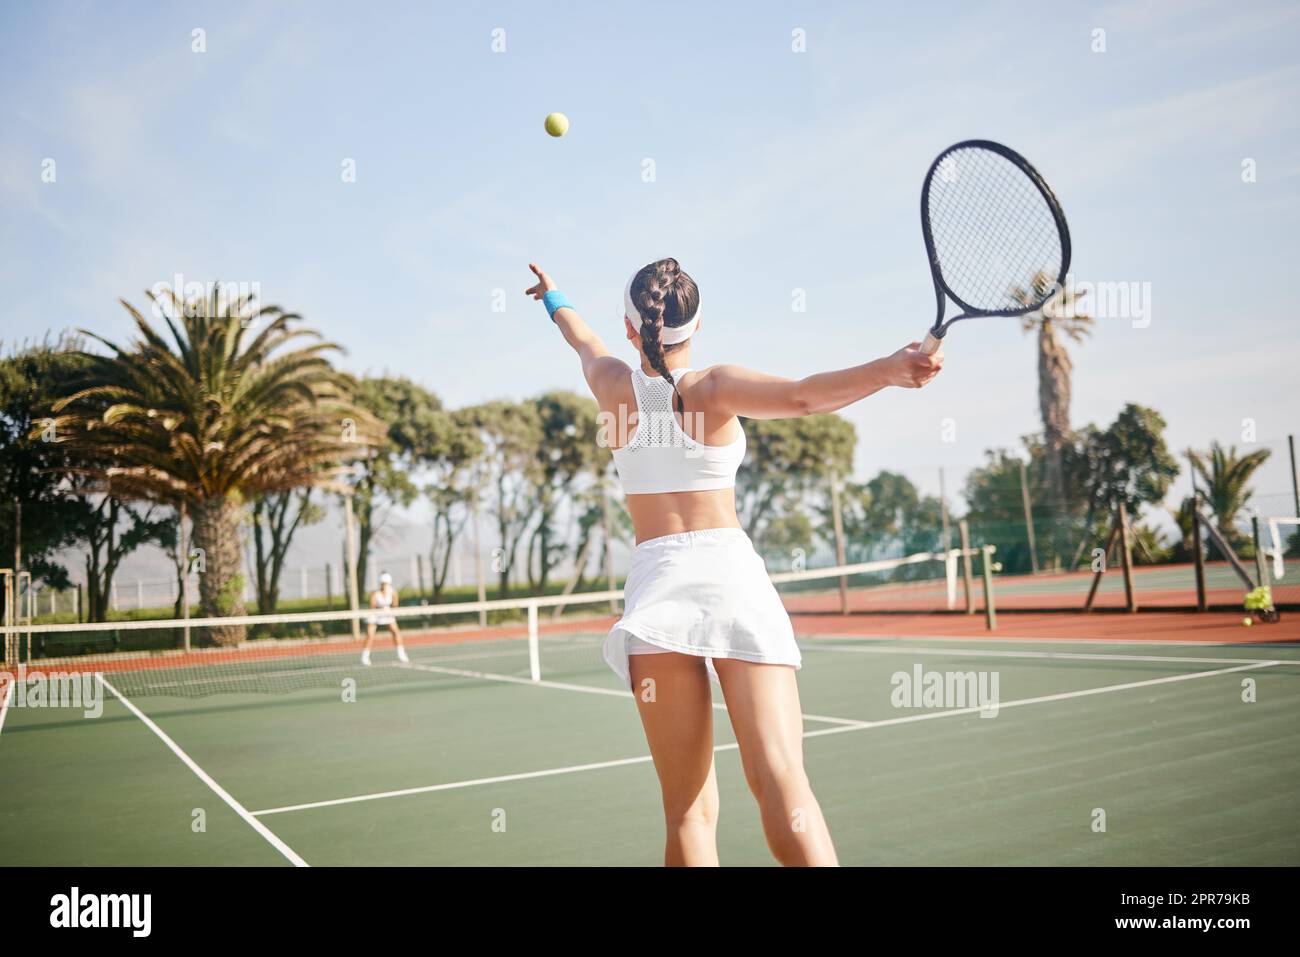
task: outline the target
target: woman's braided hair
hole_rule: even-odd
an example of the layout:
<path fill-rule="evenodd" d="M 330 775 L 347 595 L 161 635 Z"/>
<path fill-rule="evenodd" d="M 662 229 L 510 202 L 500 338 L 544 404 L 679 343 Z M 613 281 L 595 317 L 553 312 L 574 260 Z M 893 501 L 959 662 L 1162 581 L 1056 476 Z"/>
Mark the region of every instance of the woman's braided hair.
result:
<path fill-rule="evenodd" d="M 662 329 L 678 327 L 687 323 L 694 317 L 699 306 L 699 293 L 695 281 L 682 270 L 675 259 L 667 258 L 645 266 L 634 277 L 631 284 L 631 298 L 642 319 L 640 333 L 643 352 L 651 367 L 672 385 L 678 412 L 684 413 L 684 404 L 665 361 L 665 352 L 674 351 L 680 343 L 665 347 L 661 341 Z"/>

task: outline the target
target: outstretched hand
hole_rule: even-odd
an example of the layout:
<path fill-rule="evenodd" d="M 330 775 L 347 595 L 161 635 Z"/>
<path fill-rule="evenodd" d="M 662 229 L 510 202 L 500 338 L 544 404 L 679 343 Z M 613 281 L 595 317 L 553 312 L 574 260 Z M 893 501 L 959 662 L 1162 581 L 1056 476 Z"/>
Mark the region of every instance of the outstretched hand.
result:
<path fill-rule="evenodd" d="M 890 359 L 893 366 L 892 384 L 904 388 L 919 388 L 929 383 L 942 369 L 944 357 L 941 349 L 933 354 L 925 354 L 920 351 L 921 342 L 913 342 L 891 355 Z"/>
<path fill-rule="evenodd" d="M 557 287 L 553 280 L 539 267 L 536 264 L 530 263 L 529 268 L 535 274 L 539 281 L 525 291 L 526 295 L 530 295 L 536 300 L 541 300 L 544 293 L 556 289 Z"/>

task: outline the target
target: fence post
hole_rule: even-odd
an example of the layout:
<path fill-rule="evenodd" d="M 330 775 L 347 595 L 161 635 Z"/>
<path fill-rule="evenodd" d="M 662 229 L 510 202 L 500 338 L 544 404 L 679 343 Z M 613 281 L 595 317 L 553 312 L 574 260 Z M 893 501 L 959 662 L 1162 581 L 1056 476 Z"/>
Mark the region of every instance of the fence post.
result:
<path fill-rule="evenodd" d="M 960 519 L 959 524 L 959 533 L 962 555 L 963 583 L 967 614 L 973 614 L 975 610 L 973 605 L 972 594 L 972 569 L 970 553 L 969 526 L 966 519 Z"/>
<path fill-rule="evenodd" d="M 1019 468 L 1023 508 L 1026 526 L 1027 537 L 1031 561 L 1031 572 L 1037 576 L 1039 569 L 1036 550 L 1036 545 L 1032 514 L 1031 503 L 1027 487 L 1027 470 L 1023 459 L 1019 464 Z"/>
<path fill-rule="evenodd" d="M 1137 608 L 1134 590 L 1130 531 L 1126 506 L 1122 498 L 1118 503 L 1118 515 L 1120 526 L 1121 557 L 1126 598 L 1126 607 L 1128 612 L 1135 612 Z"/>

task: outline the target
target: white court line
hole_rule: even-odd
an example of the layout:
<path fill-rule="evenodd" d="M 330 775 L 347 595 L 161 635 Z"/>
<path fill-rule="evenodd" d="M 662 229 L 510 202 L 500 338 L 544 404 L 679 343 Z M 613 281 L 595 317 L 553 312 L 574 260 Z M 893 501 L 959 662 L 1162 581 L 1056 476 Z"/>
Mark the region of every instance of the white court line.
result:
<path fill-rule="evenodd" d="M 351 804 L 396 797 L 473 787 L 485 784 L 523 780 L 651 762 L 651 755 L 499 776 L 389 791 L 267 809 L 251 812 L 259 816 Z M 998 703 L 999 709 L 1089 696 L 1268 667 L 1283 663 L 1276 661 L 1246 664 L 1238 667 L 1151 679 Z M 802 733 L 805 738 L 904 724 L 933 719 L 978 713 L 984 710 L 978 706 L 875 721 L 851 721 L 837 727 Z M 714 753 L 738 749 L 738 744 L 734 742 L 713 747 Z"/>
<path fill-rule="evenodd" d="M 899 655 L 938 655 L 950 657 L 1016 658 L 1071 660 L 1078 661 L 1130 661 L 1156 663 L 1186 662 L 1197 664 L 1251 664 L 1280 663 L 1270 659 L 1223 657 L 1212 658 L 1206 657 L 1138 655 L 1004 650 L 971 650 L 964 653 L 945 648 L 929 648 L 909 646 L 870 646 L 815 645 L 808 646 L 809 650 L 844 653 Z"/>
<path fill-rule="evenodd" d="M 523 780 L 648 762 L 653 759 L 648 755 L 639 757 L 513 774 L 397 790 L 260 810 L 251 813 L 258 817 L 275 814 L 343 805 L 383 799 L 471 787 L 481 785 Z"/>
<path fill-rule="evenodd" d="M 1275 666 L 1284 662 L 1264 661 L 1235 667 L 1112 685 L 997 703 L 998 711 L 1008 708 L 1089 696 L 1226 674 Z M 943 717 L 983 713 L 986 709 L 980 706 L 963 708 L 861 723 L 860 727 L 868 728 L 888 726 Z M 857 729 L 840 727 L 804 733 L 804 738 L 817 737 Z"/>
<path fill-rule="evenodd" d="M 137 717 L 204 783 L 260 835 L 295 866 L 308 867 L 307 862 L 252 814 L 209 775 L 172 740 L 157 724 L 130 701 L 119 693 L 101 674 L 96 674 L 97 679 L 130 711 Z"/>

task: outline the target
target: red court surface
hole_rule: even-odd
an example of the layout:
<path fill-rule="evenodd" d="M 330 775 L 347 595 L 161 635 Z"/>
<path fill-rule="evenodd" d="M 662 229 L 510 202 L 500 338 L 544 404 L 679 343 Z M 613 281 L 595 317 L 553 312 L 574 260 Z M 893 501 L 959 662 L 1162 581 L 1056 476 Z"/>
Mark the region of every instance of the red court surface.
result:
<path fill-rule="evenodd" d="M 965 637 L 983 639 L 1034 639 L 1195 642 L 1220 643 L 1264 643 L 1300 641 L 1300 612 L 1283 612 L 1279 623 L 1243 625 L 1243 613 L 1219 612 L 1146 612 L 1130 613 L 1107 611 L 1090 613 L 998 613 L 995 631 L 986 630 L 983 612 L 972 615 L 959 614 L 877 615 L 794 614 L 793 619 L 797 635 L 829 635 Z"/>

